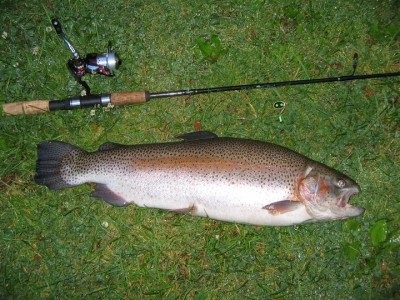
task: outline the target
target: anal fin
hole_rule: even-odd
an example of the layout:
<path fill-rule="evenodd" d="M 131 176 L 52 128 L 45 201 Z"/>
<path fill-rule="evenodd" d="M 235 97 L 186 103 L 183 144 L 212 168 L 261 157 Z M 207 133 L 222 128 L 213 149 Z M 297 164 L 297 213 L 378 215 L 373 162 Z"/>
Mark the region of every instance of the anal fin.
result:
<path fill-rule="evenodd" d="M 112 205 L 117 206 L 125 206 L 129 204 L 125 199 L 108 188 L 107 185 L 97 183 L 94 190 L 91 195 L 94 197 L 99 198 Z"/>
<path fill-rule="evenodd" d="M 267 205 L 262 208 L 266 209 L 270 214 L 275 215 L 283 214 L 297 209 L 304 204 L 298 201 L 287 200 L 283 200 L 281 201 L 275 202 Z"/>
<path fill-rule="evenodd" d="M 168 211 L 178 214 L 188 214 L 194 212 L 196 209 L 195 205 L 193 203 L 192 205 L 186 208 L 178 209 L 174 209 L 168 210 Z"/>

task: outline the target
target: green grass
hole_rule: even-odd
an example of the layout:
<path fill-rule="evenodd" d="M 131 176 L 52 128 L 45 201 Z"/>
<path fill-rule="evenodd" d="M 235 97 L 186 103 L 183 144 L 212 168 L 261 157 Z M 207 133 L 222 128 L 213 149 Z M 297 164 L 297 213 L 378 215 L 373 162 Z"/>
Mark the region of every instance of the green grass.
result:
<path fill-rule="evenodd" d="M 0 231 L 0 298 L 176 299 L 382 299 L 399 298 L 400 192 L 400 101 L 399 78 L 214 94 L 154 101 L 140 106 L 121 107 L 108 111 L 98 108 L 92 116 L 88 110 L 0 118 Z M 39 99 L 58 99 L 78 95 L 81 89 L 64 66 L 70 54 L 51 28 L 50 18 L 58 15 L 68 37 L 81 54 L 104 51 L 110 39 L 123 61 L 114 78 L 85 76 L 94 93 L 143 90 L 158 91 L 345 75 L 352 73 L 352 58 L 355 51 L 361 55 L 357 74 L 400 71 L 400 1 L 247 1 L 134 1 L 111 0 L 95 1 L 65 1 L 64 5 L 50 0 L 21 3 L 4 0 L 0 8 L 0 103 Z M 291 148 L 346 173 L 359 182 L 363 192 L 351 201 L 367 209 L 365 215 L 352 220 L 281 228 L 245 226 L 186 216 L 178 216 L 154 209 L 116 208 L 90 198 L 90 187 L 84 186 L 62 191 L 50 191 L 34 184 L 36 144 L 47 139 L 60 139 L 93 151 L 105 141 L 131 144 L 170 141 L 178 134 L 193 131 L 195 121 L 200 121 L 203 129 L 214 131 L 221 136 L 245 137 L 274 142 Z M 279 111 L 272 107 L 275 101 L 285 101 L 286 107 L 279 122 Z"/>

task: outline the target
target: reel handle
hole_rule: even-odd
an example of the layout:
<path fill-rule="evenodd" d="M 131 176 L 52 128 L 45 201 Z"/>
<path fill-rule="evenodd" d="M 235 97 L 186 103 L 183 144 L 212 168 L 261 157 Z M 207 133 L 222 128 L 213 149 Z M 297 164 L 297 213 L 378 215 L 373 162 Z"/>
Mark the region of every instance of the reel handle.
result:
<path fill-rule="evenodd" d="M 52 18 L 52 24 L 56 31 L 56 32 L 60 39 L 62 39 L 66 45 L 73 55 L 75 59 L 79 59 L 79 54 L 68 40 L 64 34 L 62 30 L 61 24 L 59 20 L 54 18 L 53 20 Z"/>
<path fill-rule="evenodd" d="M 52 19 L 52 24 L 57 34 L 59 35 L 63 34 L 63 33 L 62 29 L 61 24 L 58 20 L 59 19 Z"/>

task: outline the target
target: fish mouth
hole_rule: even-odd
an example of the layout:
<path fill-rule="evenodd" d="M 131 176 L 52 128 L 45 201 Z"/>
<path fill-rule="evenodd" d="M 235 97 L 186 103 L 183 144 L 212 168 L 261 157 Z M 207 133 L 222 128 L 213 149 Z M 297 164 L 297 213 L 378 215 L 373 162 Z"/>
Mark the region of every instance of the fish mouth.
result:
<path fill-rule="evenodd" d="M 364 209 L 359 207 L 351 206 L 353 205 L 349 204 L 349 200 L 352 196 L 358 194 L 360 191 L 360 189 L 357 185 L 356 187 L 350 188 L 340 197 L 338 199 L 337 203 L 336 203 L 339 208 L 342 208 L 346 210 L 352 216 L 356 216 L 361 215 L 364 211 Z"/>
<path fill-rule="evenodd" d="M 350 204 L 348 203 L 351 196 L 358 194 L 360 192 L 360 188 L 358 186 L 356 187 L 350 188 L 345 192 L 344 192 L 342 196 L 338 198 L 337 205 L 337 206 L 342 207 L 350 206 Z"/>

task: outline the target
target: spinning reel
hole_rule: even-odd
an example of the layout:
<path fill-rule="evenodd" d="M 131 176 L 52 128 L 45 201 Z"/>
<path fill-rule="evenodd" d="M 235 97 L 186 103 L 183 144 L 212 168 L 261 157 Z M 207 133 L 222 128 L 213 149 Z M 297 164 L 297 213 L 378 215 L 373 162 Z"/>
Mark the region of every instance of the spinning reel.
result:
<path fill-rule="evenodd" d="M 67 66 L 78 83 L 82 85 L 86 91 L 86 95 L 90 95 L 90 88 L 86 82 L 81 79 L 86 73 L 93 74 L 98 74 L 108 76 L 113 76 L 112 71 L 120 65 L 120 61 L 116 53 L 111 52 L 111 42 L 109 42 L 107 52 L 99 54 L 100 53 L 91 53 L 87 54 L 85 58 L 82 58 L 68 40 L 64 34 L 62 29 L 61 24 L 58 19 L 52 19 L 52 23 L 55 29 L 57 34 L 64 42 L 73 55 L 73 58 L 69 59 L 67 63 Z"/>

